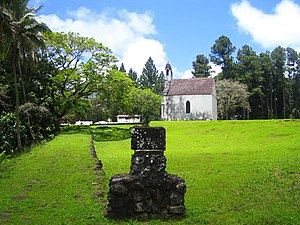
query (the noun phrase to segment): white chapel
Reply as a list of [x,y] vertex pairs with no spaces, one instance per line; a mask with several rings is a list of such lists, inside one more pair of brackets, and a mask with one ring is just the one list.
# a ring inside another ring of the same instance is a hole
[[165,86],[161,108],[161,118],[164,120],[217,120],[217,104],[215,83],[213,77],[205,78],[175,79],[173,79],[173,75],[171,66],[169,61],[166,66],[165,82]]

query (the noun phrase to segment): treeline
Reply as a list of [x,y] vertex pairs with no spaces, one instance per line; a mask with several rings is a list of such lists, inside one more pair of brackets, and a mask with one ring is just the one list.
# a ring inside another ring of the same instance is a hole
[[60,124],[64,122],[74,122],[79,119],[100,120],[115,119],[116,114],[139,114],[143,116],[145,123],[149,123],[151,118],[159,116],[161,98],[158,94],[162,92],[163,84],[151,58],[147,61],[142,75],[134,80],[134,71],[128,74],[116,68],[116,57],[112,54],[110,49],[97,42],[92,38],[82,37],[74,33],[54,33],[43,23],[36,20],[36,14],[39,8],[28,8],[28,0],[1,0],[0,5],[0,134],[0,152],[10,152],[15,149],[19,150],[33,143],[52,137],[59,129]]
[[[246,85],[249,94],[248,99],[249,103],[249,107],[244,102],[243,105],[248,107],[237,107],[231,109],[229,113],[229,117],[241,118],[245,118],[256,119],[291,118],[299,118],[300,102],[300,54],[295,50],[291,48],[284,48],[280,46],[276,47],[273,51],[269,52],[256,53],[249,45],[245,45],[240,49],[236,50],[236,48],[231,42],[227,36],[222,36],[217,39],[211,49],[210,60],[202,54],[198,55],[193,63],[193,77],[206,77],[211,75],[211,67],[208,62],[212,62],[217,65],[221,66],[222,72],[215,78],[217,81],[226,80]],[[229,104],[220,104],[219,115],[222,119],[228,118],[228,112],[224,113]],[[223,85],[223,89],[219,89],[220,96],[224,96],[225,89]],[[226,95],[234,92],[234,89]],[[236,57],[232,56],[236,53]],[[245,108],[248,108],[246,113]]]

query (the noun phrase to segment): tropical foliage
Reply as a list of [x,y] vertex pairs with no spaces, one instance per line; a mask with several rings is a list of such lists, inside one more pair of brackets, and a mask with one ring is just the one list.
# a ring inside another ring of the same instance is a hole
[[[58,130],[61,122],[73,122],[78,119],[106,120],[120,114],[140,114],[145,115],[145,122],[149,122],[150,117],[159,115],[158,95],[149,92],[148,87],[143,86],[144,91],[137,88],[137,74],[131,69],[128,76],[123,64],[119,71],[115,69],[116,57],[111,53],[110,49],[97,42],[92,38],[83,37],[75,33],[61,33],[51,32],[45,24],[38,22],[35,15],[39,8],[28,8],[28,0],[5,1],[5,0],[0,2],[0,74],[0,125],[1,129],[0,144],[0,152],[10,152],[52,136]],[[135,103],[135,92],[140,93],[139,104]],[[160,92],[159,87],[151,85],[151,89],[156,92]],[[150,101],[153,96],[154,103],[150,102],[145,108],[143,101]]]
[[[0,55],[2,59],[11,60],[11,67],[14,84],[15,104],[15,112],[17,148],[22,148],[22,144],[20,130],[20,108],[19,89],[18,85],[21,84],[24,104],[27,100],[24,82],[24,70],[26,73],[26,59],[35,55],[37,47],[43,46],[43,37],[40,32],[48,30],[47,26],[39,22],[35,19],[35,14],[38,9],[36,8],[27,8],[28,1],[17,0],[15,1],[2,1],[0,5],[0,19],[1,17],[0,28],[1,38],[0,45],[1,53]],[[33,134],[31,126],[30,118],[28,115],[26,124],[32,139],[36,141],[35,135]],[[18,75],[16,74],[18,69]]]

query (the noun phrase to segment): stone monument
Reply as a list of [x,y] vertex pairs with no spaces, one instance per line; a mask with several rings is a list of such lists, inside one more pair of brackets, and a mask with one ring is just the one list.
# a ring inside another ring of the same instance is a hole
[[118,174],[111,177],[109,185],[107,218],[120,219],[129,217],[144,220],[155,218],[163,219],[183,217],[185,213],[184,196],[186,189],[185,180],[175,175],[169,174],[165,171],[166,165],[166,157],[163,155],[166,148],[166,133],[164,127],[134,127],[131,131],[131,147],[134,152],[132,156],[130,174]]

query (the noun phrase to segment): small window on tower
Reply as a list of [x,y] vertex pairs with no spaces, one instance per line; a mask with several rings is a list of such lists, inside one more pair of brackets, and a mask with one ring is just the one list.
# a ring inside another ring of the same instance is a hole
[[186,113],[190,113],[190,101],[187,101],[186,104]]

